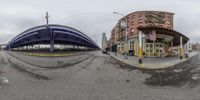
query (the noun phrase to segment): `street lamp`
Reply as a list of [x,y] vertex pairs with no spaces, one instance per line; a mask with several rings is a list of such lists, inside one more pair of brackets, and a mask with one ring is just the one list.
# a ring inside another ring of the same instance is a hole
[[128,20],[126,16],[122,14],[117,12],[113,12],[113,13],[121,16],[125,18],[126,25],[125,30],[125,59],[127,59],[127,41],[128,43],[127,39],[128,29],[127,28],[128,24]]

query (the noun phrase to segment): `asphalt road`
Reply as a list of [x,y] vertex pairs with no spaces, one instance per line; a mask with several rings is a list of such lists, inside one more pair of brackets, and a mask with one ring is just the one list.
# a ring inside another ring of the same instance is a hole
[[[37,60],[41,60],[45,58],[32,57],[34,58],[24,59],[24,55],[7,56],[3,52],[0,52],[0,77],[5,77],[9,80],[8,84],[0,84],[0,100],[199,100],[200,96],[200,84],[199,86],[200,78],[200,57],[199,55],[189,61],[170,69],[153,71],[147,71],[135,69],[130,66],[127,66],[120,63],[113,59],[108,55],[101,54],[100,50],[95,52],[90,52],[84,55],[80,55],[71,58],[75,62],[72,64],[66,64],[72,62],[70,59],[63,57],[58,59],[62,61],[66,59],[67,61],[64,62],[63,66],[59,67],[49,68],[49,63],[45,61],[42,66],[48,65],[46,68],[38,68],[37,64]],[[8,57],[10,60],[3,59],[3,55],[4,56]],[[23,60],[13,60],[17,58],[22,58]],[[29,67],[29,63],[36,65],[37,66],[30,65]],[[53,63],[54,59],[50,61],[48,62]],[[30,62],[30,59],[36,59],[31,61],[33,62]],[[83,59],[82,60],[78,59],[79,57]],[[15,63],[10,62],[15,61]],[[28,64],[24,63],[28,62]]]

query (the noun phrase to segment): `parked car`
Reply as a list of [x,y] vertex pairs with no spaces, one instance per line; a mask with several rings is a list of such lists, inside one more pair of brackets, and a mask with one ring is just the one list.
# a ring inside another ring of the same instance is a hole
[[108,54],[107,53],[106,49],[102,49],[102,53],[104,54]]

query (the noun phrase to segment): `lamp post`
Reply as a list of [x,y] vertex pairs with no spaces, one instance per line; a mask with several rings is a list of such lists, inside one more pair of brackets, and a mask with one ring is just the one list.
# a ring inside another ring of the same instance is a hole
[[128,24],[128,20],[126,16],[122,14],[117,12],[113,12],[113,13],[121,16],[125,18],[126,27],[125,28],[125,47],[124,45],[125,49],[125,59],[129,58],[127,56],[127,41],[128,43],[127,39],[128,29],[127,30],[128,26],[127,28]]
[[142,31],[139,31],[139,56],[138,54],[139,59],[139,63],[142,64]]
[[10,41],[9,43],[9,52],[10,50]]
[[182,56],[182,51],[183,47],[182,42],[182,35],[180,38],[180,59],[184,58]]

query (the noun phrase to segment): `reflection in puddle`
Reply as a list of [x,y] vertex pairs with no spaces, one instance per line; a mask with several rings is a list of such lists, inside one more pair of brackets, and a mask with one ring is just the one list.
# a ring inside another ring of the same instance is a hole
[[0,77],[0,83],[1,85],[5,85],[9,83],[9,80],[8,79],[4,77]]
[[196,74],[198,73],[192,75],[192,79],[197,81],[200,80],[200,74]]

